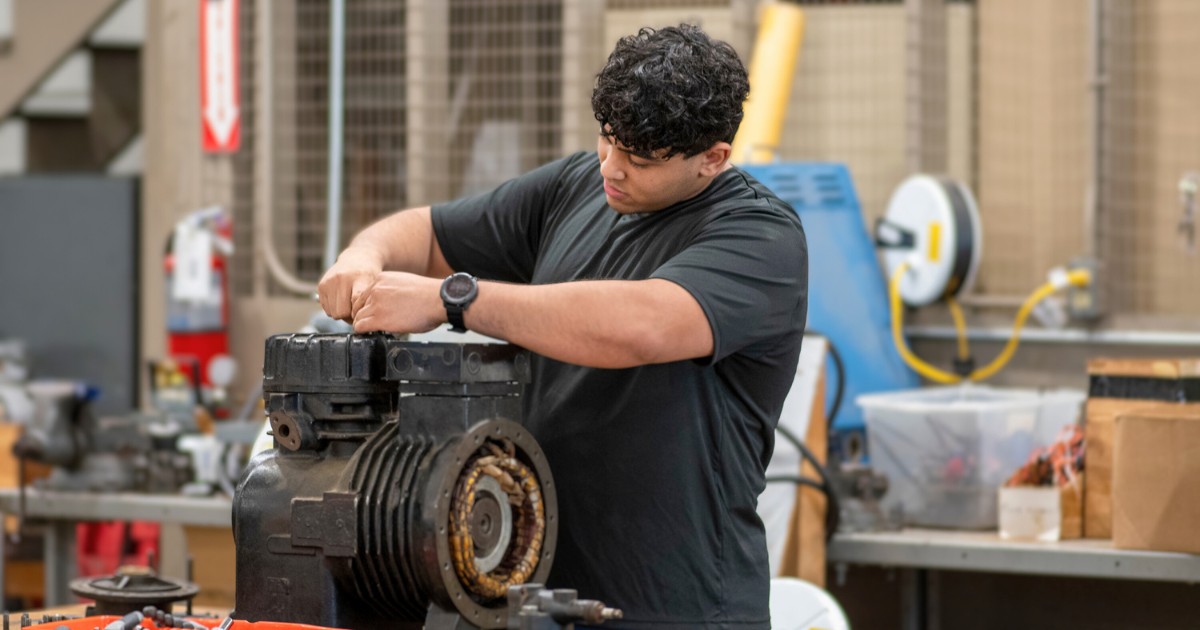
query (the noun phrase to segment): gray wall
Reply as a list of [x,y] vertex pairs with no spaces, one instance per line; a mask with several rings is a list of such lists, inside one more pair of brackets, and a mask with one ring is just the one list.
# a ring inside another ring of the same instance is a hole
[[27,342],[32,377],[80,379],[101,389],[101,397],[94,406],[98,413],[119,413],[135,408],[138,379],[137,328],[137,215],[138,185],[136,179],[88,176],[0,178],[0,338],[20,338]]

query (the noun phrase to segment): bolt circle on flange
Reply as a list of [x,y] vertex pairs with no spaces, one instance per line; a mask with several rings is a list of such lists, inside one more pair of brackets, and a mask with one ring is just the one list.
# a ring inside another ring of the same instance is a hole
[[[455,463],[456,474],[446,476],[436,493],[451,499],[438,501],[435,520],[447,525],[437,539],[438,572],[451,604],[468,619],[478,619],[484,628],[504,628],[502,619],[496,626],[490,622],[497,608],[504,606],[506,586],[530,582],[544,582],[550,570],[557,539],[557,501],[552,485],[552,477],[544,454],[526,429],[509,420],[488,420],[474,425],[460,440],[448,458]],[[462,483],[471,472],[473,463],[493,453],[492,448],[508,442],[514,459],[528,471],[526,487],[534,490],[523,508],[512,504],[513,488],[491,474],[479,474],[469,492],[464,493]],[[487,549],[488,535],[494,535],[494,529],[488,529],[483,521],[493,507],[483,507],[484,512],[475,512],[472,502],[465,518],[455,518],[456,510],[468,499],[485,505],[495,497],[495,490],[486,479],[494,479],[501,489],[503,502],[496,501],[495,506],[508,511],[512,518],[512,528],[498,564],[489,571],[482,571],[494,561]],[[522,518],[522,511],[539,502],[542,515],[535,530],[529,517]],[[484,532],[483,548],[476,546],[475,532]],[[535,546],[529,545],[537,533]]]

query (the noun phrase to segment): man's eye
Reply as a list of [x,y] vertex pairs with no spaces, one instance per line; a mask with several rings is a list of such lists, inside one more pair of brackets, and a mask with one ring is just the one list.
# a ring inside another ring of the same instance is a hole
[[645,168],[650,165],[647,163],[643,163],[630,160],[629,163],[632,167],[640,169]]

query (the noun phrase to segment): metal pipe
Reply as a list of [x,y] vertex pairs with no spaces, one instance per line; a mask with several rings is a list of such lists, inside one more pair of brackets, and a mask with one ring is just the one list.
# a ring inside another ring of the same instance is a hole
[[741,127],[734,140],[731,155],[731,161],[740,164],[766,163],[774,160],[776,150],[779,144],[804,31],[804,12],[798,5],[784,2],[775,2],[765,6],[749,69],[750,94],[744,108],[744,116]]
[[327,226],[324,259],[324,269],[332,267],[340,250],[343,145],[344,69],[343,57],[345,40],[344,17],[344,0],[331,0],[330,7],[331,26],[329,56],[329,112],[327,212]]
[[906,160],[909,171],[916,173],[946,173],[948,166],[948,110],[945,97],[948,87],[946,0],[904,0],[907,26],[906,41],[906,91],[907,95],[906,132]]
[[[1025,329],[1021,335],[1021,342],[1076,344],[1089,344],[1178,347],[1183,346],[1200,346],[1200,332],[1186,332],[1126,330],[1090,331],[1079,329],[1050,330],[1046,329]],[[914,339],[939,340],[957,340],[955,327],[950,326],[910,326],[905,328],[905,335]],[[1012,335],[1012,327],[969,328],[967,335],[972,341],[993,342],[1006,342]]]
[[273,35],[272,31],[273,15],[272,0],[258,0],[258,36],[260,59],[257,78],[259,101],[255,134],[256,168],[261,175],[257,178],[259,185],[255,186],[255,235],[259,245],[258,249],[272,278],[287,290],[310,296],[317,290],[317,285],[297,278],[283,265],[276,250],[271,230],[274,198],[273,129]]
[[1028,296],[1006,295],[975,294],[968,295],[955,298],[961,305],[976,308],[1020,308],[1029,297]]
[[1105,0],[1090,0],[1090,34],[1089,67],[1091,98],[1088,105],[1092,140],[1091,147],[1089,180],[1085,194],[1083,224],[1085,254],[1098,259],[1101,252],[1101,189],[1104,173],[1104,123],[1105,117],[1104,100],[1107,81],[1105,58]]

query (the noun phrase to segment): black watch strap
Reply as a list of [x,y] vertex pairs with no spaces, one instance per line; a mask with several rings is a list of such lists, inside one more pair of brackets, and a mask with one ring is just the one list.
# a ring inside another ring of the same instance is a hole
[[447,314],[447,318],[452,327],[452,331],[463,332],[467,331],[464,320],[464,313],[465,309],[460,305],[446,304],[445,306]]

